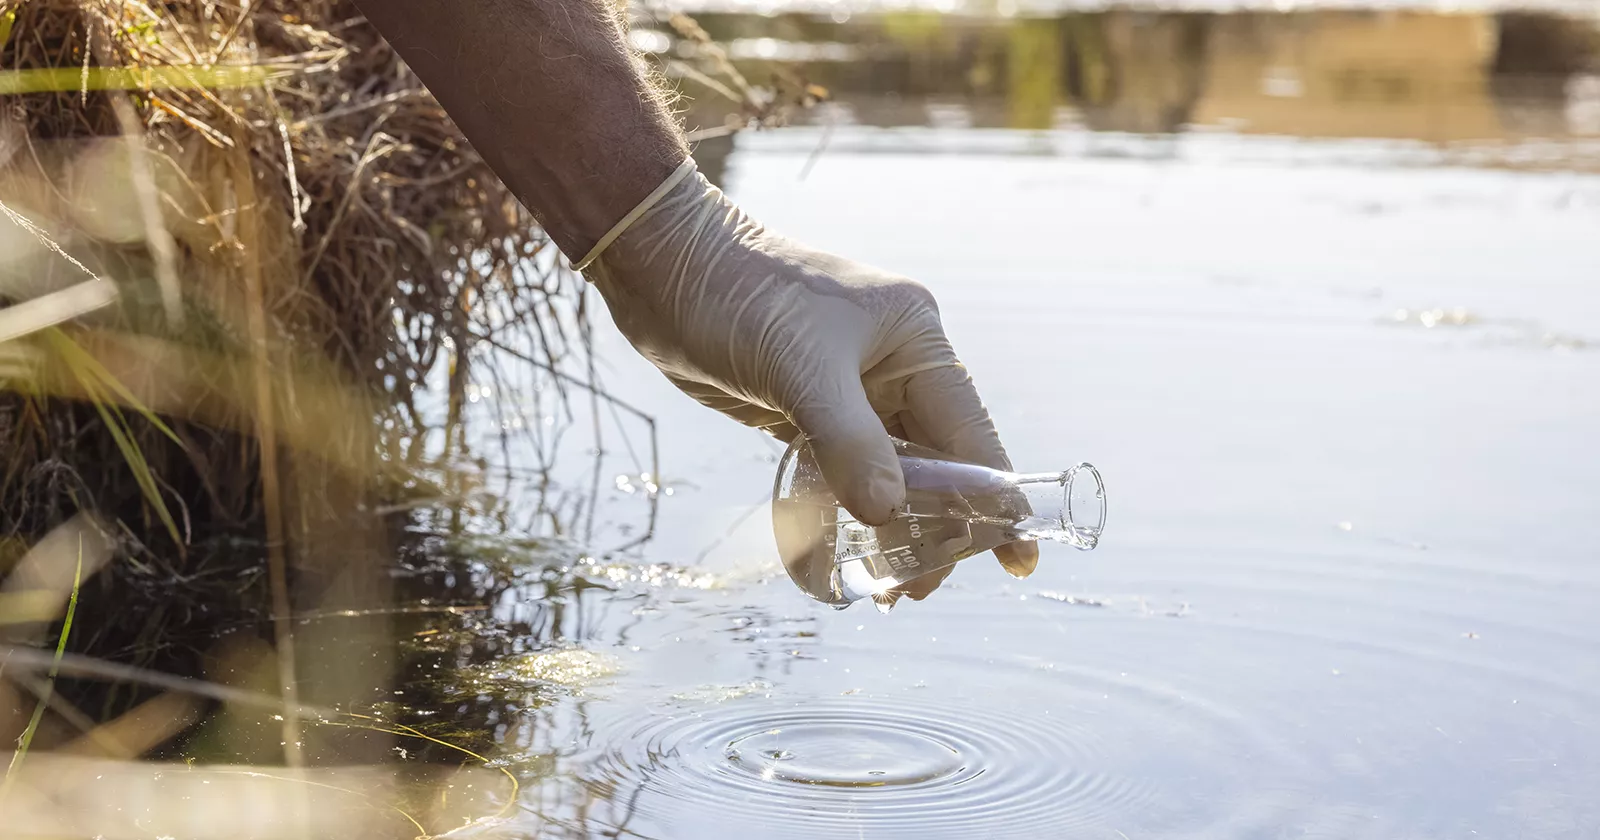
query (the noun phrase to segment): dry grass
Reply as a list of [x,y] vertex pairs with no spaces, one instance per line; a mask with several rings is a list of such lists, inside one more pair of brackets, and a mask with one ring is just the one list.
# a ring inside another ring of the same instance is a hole
[[[436,104],[347,2],[172,3],[154,7],[118,0],[34,0],[20,5],[0,62],[0,91],[17,91],[0,100],[0,202],[34,230],[12,227],[0,273],[0,297],[33,303],[55,295],[51,310],[27,318],[40,326],[107,304],[107,283],[121,298],[72,340],[82,346],[138,345],[150,361],[201,360],[159,373],[144,398],[171,416],[252,434],[266,401],[291,403],[265,417],[319,410],[305,437],[288,441],[348,461],[371,450],[370,425],[345,414],[349,399],[305,407],[298,402],[300,378],[313,378],[338,393],[364,392],[379,411],[414,419],[412,391],[445,355],[467,358],[477,337],[529,326],[528,314],[571,298],[574,280],[558,271],[544,235],[465,143]],[[65,414],[37,408],[66,383],[34,394],[35,407],[10,404],[0,416],[0,433],[17,444],[0,488],[0,499],[35,498],[59,475],[37,469],[81,431]],[[261,456],[239,440],[195,439],[189,429],[182,456],[203,488],[220,490],[219,471],[235,472]],[[250,487],[247,493],[212,492],[206,521],[249,522],[261,518]],[[38,532],[40,521],[5,503],[8,531]],[[267,395],[240,383],[253,369],[274,385]],[[514,301],[515,310],[490,315],[486,300]],[[541,351],[554,360],[567,351],[541,339]],[[397,456],[407,457],[404,435],[394,435]],[[144,492],[145,502],[160,511],[156,493]],[[137,443],[155,446],[147,428]]]
[[[567,341],[579,280],[563,271],[536,222],[488,170],[429,95],[349,3],[317,0],[144,3],[133,0],[0,0],[0,336],[0,694],[0,740],[19,744],[6,758],[6,833],[130,837],[117,808],[141,807],[151,821],[136,836],[252,832],[254,836],[411,836],[426,832],[411,820],[364,822],[317,799],[367,801],[357,811],[406,809],[390,791],[417,792],[389,770],[297,770],[308,750],[362,730],[362,748],[323,750],[314,763],[371,760],[408,733],[387,722],[331,716],[319,700],[386,684],[387,661],[344,663],[317,638],[293,639],[290,622],[297,609],[385,607],[389,523],[369,512],[434,489],[416,477],[428,471],[415,392],[432,370],[447,367],[455,401],[468,381],[474,346],[489,340],[526,348],[548,367],[567,365],[579,342]],[[262,772],[217,766],[165,784],[161,767],[125,763],[181,736],[204,716],[217,743],[279,744],[245,754],[285,765],[296,784],[265,783]],[[176,807],[203,784],[271,817],[245,829],[224,797],[211,815]],[[219,625],[272,617],[273,645],[216,646]],[[339,671],[303,697],[306,673]],[[266,704],[276,710],[264,736],[260,711],[227,715]],[[209,682],[171,676],[208,671]]]
[[[99,514],[125,563],[113,570],[117,585],[155,585],[196,576],[188,555],[207,541],[251,533],[283,558],[273,565],[273,613],[287,613],[285,566],[314,560],[295,549],[313,545],[329,511],[387,503],[420,489],[414,477],[423,457],[414,392],[430,371],[448,364],[456,391],[469,380],[473,347],[488,339],[529,347],[554,366],[574,352],[550,325],[575,306],[577,279],[561,271],[542,231],[467,145],[442,110],[349,3],[318,0],[144,3],[127,0],[0,0],[0,195],[0,305],[0,424],[0,535],[25,544],[86,508]],[[163,636],[148,616],[136,633]]]
[[[569,389],[652,422],[596,382],[580,280],[393,52],[344,0],[0,0],[0,643],[0,743],[15,743],[0,790],[1,836],[413,837],[485,824],[514,797],[515,779],[474,768],[479,756],[414,773],[380,765],[397,742],[429,738],[381,716],[349,714],[349,698],[382,696],[393,675],[381,642],[354,656],[352,642],[291,624],[296,614],[339,612],[384,639],[397,516],[472,491],[451,459],[470,385],[503,377],[479,349],[539,372],[560,402]],[[698,57],[667,57],[665,72],[729,97],[729,130],[780,124],[786,109],[824,94],[796,77],[752,86],[687,17],[667,19]],[[201,767],[135,761],[195,741],[233,761]],[[430,445],[422,385],[446,383],[446,446]]]

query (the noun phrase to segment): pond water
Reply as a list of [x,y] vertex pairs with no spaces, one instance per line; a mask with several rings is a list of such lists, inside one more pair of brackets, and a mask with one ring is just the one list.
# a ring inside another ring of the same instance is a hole
[[[1370,121],[1309,137],[1185,124],[1180,132],[1097,129],[1068,101],[1050,126],[984,127],[924,98],[920,116],[743,135],[707,156],[730,193],[769,225],[810,243],[905,273],[929,285],[1019,468],[1094,461],[1107,480],[1111,519],[1096,552],[1048,544],[1034,576],[1014,581],[987,557],[968,559],[933,597],[881,615],[864,605],[838,612],[804,598],[781,571],[766,507],[779,446],[682,398],[605,324],[595,334],[607,390],[656,417],[657,459],[632,416],[600,406],[609,436],[596,448],[580,398],[567,442],[581,487],[593,468],[601,490],[572,541],[437,546],[408,576],[436,601],[491,597],[492,610],[414,620],[416,678],[404,695],[421,724],[477,741],[523,782],[511,817],[482,830],[516,837],[1589,838],[1600,836],[1600,388],[1600,176],[1583,173],[1581,108],[1559,99],[1560,150],[1488,130],[1432,139]],[[1494,142],[1494,160],[1470,159],[1468,140]]]

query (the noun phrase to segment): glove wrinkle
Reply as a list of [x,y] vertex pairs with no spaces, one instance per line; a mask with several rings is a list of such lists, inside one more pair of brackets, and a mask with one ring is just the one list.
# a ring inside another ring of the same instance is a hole
[[758,306],[778,305],[778,301],[769,301],[769,294],[784,298],[792,297],[790,290],[778,286],[776,276],[769,274],[752,284],[749,279],[741,279],[733,294],[725,302],[737,306],[730,319],[733,324],[745,324],[752,318],[756,323],[751,327],[756,336],[753,346],[746,347],[739,330],[729,330],[722,343],[722,348],[735,381],[754,383],[756,393],[765,390],[765,384],[773,381],[768,370],[754,369],[761,364],[761,348],[768,346],[771,334],[776,325],[775,320],[768,315],[766,310],[751,311]]
[[808,247],[766,229],[697,172],[690,172],[635,221],[586,270],[625,337],[677,387],[705,406],[787,441],[806,434],[830,489],[853,515],[870,525],[885,522],[904,502],[904,479],[887,428],[916,434],[956,457],[1002,467],[1007,462],[986,410],[946,338],[932,293],[912,280]]

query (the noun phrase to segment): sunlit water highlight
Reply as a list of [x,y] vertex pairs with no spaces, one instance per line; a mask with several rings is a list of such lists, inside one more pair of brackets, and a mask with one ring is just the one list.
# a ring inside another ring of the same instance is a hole
[[[1015,582],[983,556],[964,560],[940,591],[885,618],[861,609],[838,614],[797,594],[778,562],[765,503],[781,448],[684,400],[613,333],[601,333],[610,386],[656,413],[663,450],[655,495],[624,446],[607,444],[597,521],[638,525],[649,496],[661,506],[651,542],[609,557],[555,557],[541,573],[512,573],[480,560],[448,581],[494,603],[492,613],[444,617],[456,632],[418,638],[451,679],[414,685],[405,701],[452,731],[480,732],[526,786],[504,836],[694,838],[806,837],[1371,838],[1529,837],[1582,840],[1600,836],[1600,622],[1599,511],[1600,345],[1600,178],[1560,171],[1558,149],[1533,173],[1506,171],[1500,158],[1415,142],[1041,132],[844,128],[741,137],[724,173],[729,191],[776,230],[920,278],[940,297],[945,323],[1019,465],[1090,457],[1115,482],[1116,523],[1092,555],[1047,545],[1035,576]],[[514,581],[495,590],[473,588],[487,575]]]

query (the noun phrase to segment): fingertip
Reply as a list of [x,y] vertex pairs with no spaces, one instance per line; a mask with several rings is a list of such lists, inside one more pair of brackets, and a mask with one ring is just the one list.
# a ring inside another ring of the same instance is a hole
[[943,569],[926,574],[908,581],[896,590],[919,602],[925,599],[941,586],[954,570],[954,565]]
[[1015,578],[1024,579],[1028,577],[1036,570],[1040,555],[1037,543],[1032,541],[1021,541],[997,546],[993,552],[1005,571]]
[[845,436],[812,436],[810,441],[813,454],[828,486],[840,504],[858,521],[871,526],[880,526],[890,521],[905,504],[904,477],[896,454],[886,432],[880,426],[876,429],[861,429]]
[[878,469],[876,465],[867,465],[864,475],[847,476],[842,481],[842,491],[836,491],[839,501],[856,520],[870,526],[882,526],[894,518],[904,504],[906,492],[897,462],[893,470]]

